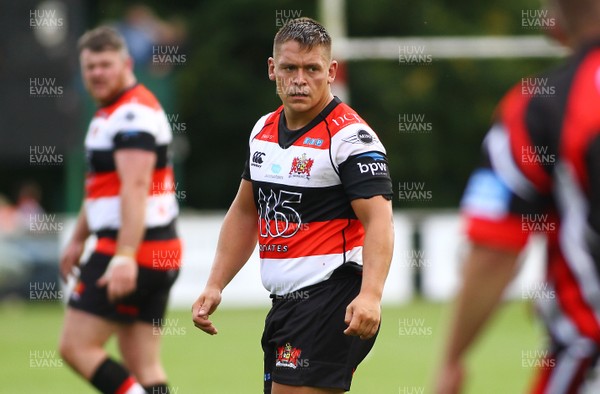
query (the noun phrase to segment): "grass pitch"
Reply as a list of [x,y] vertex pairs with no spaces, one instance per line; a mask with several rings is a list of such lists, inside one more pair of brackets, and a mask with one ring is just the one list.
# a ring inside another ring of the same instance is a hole
[[[262,393],[262,351],[259,344],[266,309],[221,309],[212,318],[219,330],[219,335],[211,337],[197,330],[192,324],[189,311],[169,311],[164,322],[162,355],[172,393],[181,394],[203,393],[212,394],[231,394]],[[356,372],[351,392],[357,394],[406,394],[430,392],[445,334],[449,305],[416,301],[403,306],[384,308],[382,329],[374,349]],[[57,343],[64,310],[60,303],[0,303],[0,314],[3,323],[0,338],[2,380],[0,384],[0,393],[21,394],[96,393],[93,389],[70,370],[57,353]],[[526,303],[508,303],[502,308],[468,358],[469,376],[466,393],[470,394],[519,393],[525,392],[535,371],[527,357],[541,348],[541,331],[534,322]],[[114,341],[108,347],[111,353],[116,354]]]

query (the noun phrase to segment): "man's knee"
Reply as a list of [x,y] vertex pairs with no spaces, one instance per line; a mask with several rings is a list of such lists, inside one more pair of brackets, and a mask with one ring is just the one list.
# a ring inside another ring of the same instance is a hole
[[80,350],[75,342],[74,338],[67,337],[63,335],[60,340],[59,345],[59,352],[62,359],[70,365],[74,364],[77,358],[77,354]]

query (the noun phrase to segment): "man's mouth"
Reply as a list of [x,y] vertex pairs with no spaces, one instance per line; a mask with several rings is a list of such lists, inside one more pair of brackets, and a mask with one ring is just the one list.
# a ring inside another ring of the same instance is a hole
[[95,88],[100,88],[105,86],[106,85],[104,81],[92,81],[91,85]]

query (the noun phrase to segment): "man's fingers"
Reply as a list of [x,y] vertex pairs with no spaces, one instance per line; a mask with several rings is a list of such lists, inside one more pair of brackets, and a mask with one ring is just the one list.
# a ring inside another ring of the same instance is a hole
[[359,320],[356,316],[352,316],[351,320],[349,322],[349,327],[344,330],[344,334],[352,336],[356,336],[359,335],[360,322],[357,320]]
[[71,273],[72,275],[74,265],[70,260],[68,256],[64,256],[61,258],[60,265],[60,275],[63,281],[66,282],[68,281],[68,277]]
[[104,274],[103,276],[98,279],[96,283],[98,287],[104,287],[108,285],[109,279],[108,275]]
[[212,322],[209,318],[210,314],[216,309],[216,305],[209,301],[205,299],[201,305],[197,309],[193,314],[193,321],[195,326],[205,332],[211,335],[215,335],[219,332],[214,326]]
[[377,325],[373,324],[371,324],[359,335],[360,339],[365,340],[369,339],[373,337],[377,331]]
[[207,319],[209,315],[208,310],[209,309],[205,307],[203,303],[203,306],[199,308],[197,315],[197,316],[202,317]]
[[196,303],[200,303],[200,305],[196,314],[194,315],[198,316],[201,316],[207,318],[212,314],[213,314],[216,309],[219,303],[209,298],[204,298],[200,300]]
[[369,339],[375,335],[379,326],[379,322],[369,318],[365,317],[358,313],[353,313],[349,325],[344,332],[345,335],[354,336],[359,336],[363,340]]
[[352,305],[348,305],[348,306],[346,309],[345,317],[344,320],[345,324],[350,324],[353,316],[353,309]]
[[196,316],[193,320],[195,326],[205,332],[211,335],[215,335],[219,332],[217,330],[213,325],[212,321],[208,320],[208,318],[204,316]]

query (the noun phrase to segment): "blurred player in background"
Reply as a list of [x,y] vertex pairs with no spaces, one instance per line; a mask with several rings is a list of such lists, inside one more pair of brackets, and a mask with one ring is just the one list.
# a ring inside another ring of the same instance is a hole
[[380,302],[392,255],[393,233],[391,198],[393,193],[384,148],[374,131],[348,106],[332,95],[330,85],[336,76],[337,62],[331,59],[331,39],[324,27],[308,17],[289,21],[275,36],[273,57],[268,59],[268,78],[276,82],[277,92],[283,105],[260,119],[251,132],[247,159],[238,193],[224,220],[211,273],[204,290],[192,307],[192,317],[196,326],[207,333],[216,334],[217,330],[209,319],[221,301],[221,292],[248,260],[259,240],[262,282],[273,298],[272,308],[266,319],[262,342],[264,353],[264,393],[342,393],[350,388],[353,372],[373,346],[380,324]]
[[[165,313],[169,291],[178,274],[181,256],[181,245],[174,228],[178,210],[173,188],[173,172],[167,156],[167,148],[172,139],[172,133],[163,109],[151,92],[137,82],[132,70],[132,62],[123,38],[112,28],[100,27],[85,33],[78,41],[82,75],[86,88],[99,107],[89,127],[85,142],[89,167],[86,183],[86,196],[72,237],[64,252],[60,264],[61,275],[65,281],[79,263],[86,239],[93,233],[98,239],[95,250],[81,271],[78,281],[71,295],[66,313],[60,346],[62,358],[80,375],[103,393],[168,393],[167,378],[159,359],[160,335],[155,335]],[[111,359],[104,349],[105,342],[114,334],[117,338],[123,364]]]
[[[540,229],[548,234],[546,278],[552,296],[540,298],[537,305],[550,339],[549,349],[532,389],[532,393],[600,393],[599,376],[595,373],[600,343],[600,0],[560,0],[550,4],[558,23],[557,35],[574,50],[574,54],[563,66],[523,83],[509,91],[500,104],[494,124],[484,141],[485,160],[482,166],[474,172],[466,189],[462,204],[468,235],[473,245],[463,267],[463,283],[456,304],[437,385],[437,394],[459,393],[462,387],[465,354],[498,304],[505,288],[517,272],[517,257],[527,241],[532,229]],[[542,86],[554,89],[543,92]]]

